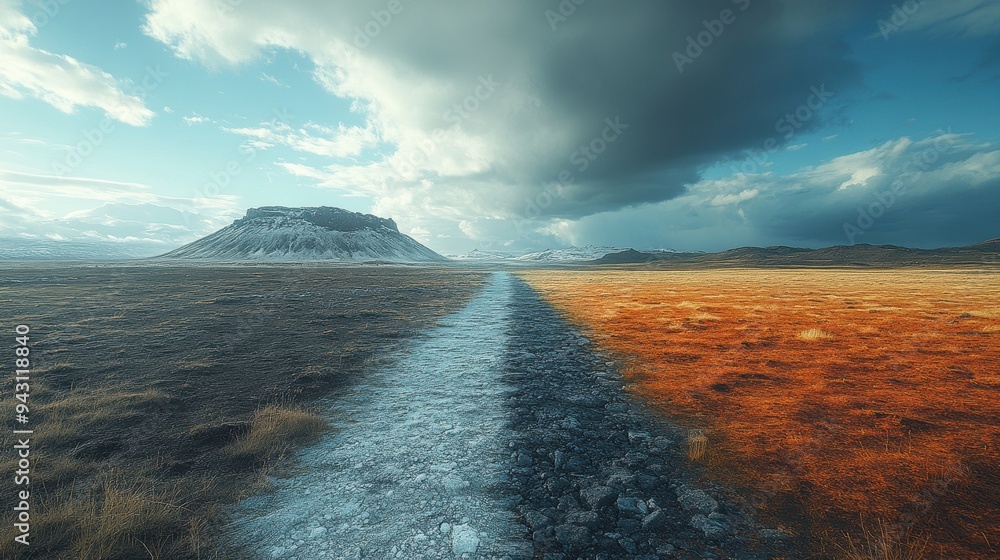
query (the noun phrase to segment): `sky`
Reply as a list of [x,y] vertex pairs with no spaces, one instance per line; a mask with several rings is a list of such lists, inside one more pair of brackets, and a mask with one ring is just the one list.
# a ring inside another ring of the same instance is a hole
[[1000,236],[1000,0],[817,1],[779,0],[374,0],[351,2],[312,0],[0,0],[0,239],[146,244],[167,250],[206,235],[259,206],[334,206],[395,219],[401,231],[445,255],[478,249],[525,251],[586,244],[710,251],[753,245],[823,246],[868,243],[929,247],[964,245]]

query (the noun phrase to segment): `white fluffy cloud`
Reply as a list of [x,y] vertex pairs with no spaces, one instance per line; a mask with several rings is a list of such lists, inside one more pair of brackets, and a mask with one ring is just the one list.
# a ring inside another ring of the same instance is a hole
[[364,127],[340,125],[336,130],[310,121],[304,127],[296,129],[287,123],[273,121],[262,123],[256,127],[223,128],[223,130],[246,137],[257,147],[265,149],[275,145],[283,145],[301,152],[333,158],[345,158],[359,155],[366,149],[374,147],[378,144],[378,134],[372,125]]
[[[835,93],[833,100],[816,111],[840,114],[862,78],[861,65],[844,45],[845,30],[856,31],[859,17],[869,26],[883,7],[831,1],[757,0],[751,3],[727,1],[636,0],[624,3],[587,3],[553,29],[545,10],[559,8],[559,0],[477,3],[455,0],[346,3],[306,0],[224,2],[192,0],[149,0],[144,32],[173,49],[177,56],[211,66],[240,66],[275,49],[290,49],[312,60],[314,80],[332,95],[351,100],[364,126],[329,128],[281,123],[228,129],[261,149],[279,145],[324,158],[278,161],[281,168],[320,187],[374,200],[372,212],[391,216],[408,229],[480,244],[534,246],[567,242],[615,244],[624,239],[647,240],[646,245],[729,246],[755,242],[842,242],[842,225],[881,188],[900,176],[917,184],[867,236],[906,229],[922,240],[918,226],[904,224],[908,218],[947,229],[969,205],[945,198],[943,189],[972,188],[947,174],[960,172],[970,181],[976,168],[986,185],[994,179],[989,148],[961,146],[927,168],[914,171],[906,159],[923,149],[923,140],[900,139],[782,177],[765,173],[702,181],[701,170],[773,139],[776,119],[809,105],[817,88]],[[973,36],[993,18],[995,3],[960,0],[961,10],[927,2],[910,21],[914,30],[955,24]],[[748,7],[680,74],[669,54],[691,46],[684,39],[705,31],[705,21],[741,5]],[[800,123],[799,134],[814,132],[827,122],[824,113]],[[925,205],[944,203],[952,209],[925,218]],[[978,187],[968,196],[983,208],[985,187]],[[938,229],[922,238],[950,235]]]
[[756,189],[745,189],[738,193],[734,194],[720,194],[715,196],[710,203],[713,206],[724,206],[737,204],[754,198],[759,195],[760,191]]
[[[680,1],[640,0],[625,4],[589,4],[553,30],[545,11],[560,3],[515,0],[484,5],[465,1],[338,3],[316,0],[205,2],[198,0],[151,0],[143,31],[172,48],[177,56],[211,66],[242,65],[276,48],[295,50],[312,60],[314,80],[333,95],[351,100],[366,126],[326,130],[267,125],[230,129],[261,148],[283,144],[305,153],[331,158],[329,163],[278,162],[286,171],[326,188],[374,198],[373,211],[389,214],[403,224],[468,239],[493,232],[505,239],[549,234],[549,221],[672,198],[698,177],[699,166],[762,140],[777,116],[804,103],[812,87],[825,82],[836,91],[858,81],[859,68],[843,58],[829,14],[843,10],[833,1],[808,6],[789,0],[761,0],[745,11],[713,48],[713,73],[699,63],[678,74],[668,53],[685,47],[684,36],[703,30],[703,20],[742,3],[718,0],[696,5]],[[783,71],[768,70],[771,80],[745,80],[747,60],[782,61]],[[565,172],[571,174],[537,219],[528,219],[546,186]],[[347,162],[375,145],[379,156]],[[807,49],[790,46],[809,41]]]
[[192,115],[183,116],[181,119],[183,123],[189,126],[193,126],[209,122],[212,122],[211,119],[197,113],[190,114]]
[[69,56],[53,53],[30,46],[31,37],[38,31],[32,21],[19,10],[20,1],[16,0],[0,0],[0,94],[14,98],[21,98],[26,95],[35,97],[66,113],[72,113],[77,107],[86,106],[100,108],[111,118],[129,124],[139,126],[147,124],[154,115],[139,97],[125,93],[114,77],[94,66],[83,63]]

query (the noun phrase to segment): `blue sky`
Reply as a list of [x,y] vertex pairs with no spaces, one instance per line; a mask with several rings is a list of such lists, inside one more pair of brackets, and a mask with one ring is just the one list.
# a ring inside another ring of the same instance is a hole
[[[586,244],[713,250],[745,245],[825,245],[861,242],[930,246],[970,243],[997,236],[996,218],[1000,205],[1000,2],[975,0],[896,3],[910,14],[895,13],[892,3],[717,0],[694,7],[681,2],[584,3],[568,14],[558,1],[463,4],[446,0],[372,0],[345,7],[304,0],[276,3],[260,0],[0,1],[0,237],[152,244],[167,249],[209,233],[256,205],[335,206],[395,218],[403,231],[441,252],[457,254],[476,248],[519,250]],[[681,72],[671,60],[726,10],[733,16]],[[784,116],[808,105],[814,86],[833,93],[788,136],[778,130]],[[590,145],[602,150],[581,170],[578,148]],[[566,170],[574,181],[554,184]],[[624,130],[605,130],[617,118]],[[759,155],[773,138],[773,151]]]

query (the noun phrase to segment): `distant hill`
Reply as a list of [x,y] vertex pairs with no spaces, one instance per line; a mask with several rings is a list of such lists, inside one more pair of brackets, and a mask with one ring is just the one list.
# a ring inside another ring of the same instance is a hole
[[888,245],[877,245],[863,244],[812,249],[781,246],[763,247],[745,247],[714,253],[680,253],[644,252],[631,249],[609,254],[588,263],[598,265],[645,264],[651,263],[655,266],[683,265],[688,266],[767,267],[797,266],[836,267],[888,267],[914,265],[983,265],[1000,268],[1000,239],[995,239],[969,246],[933,249],[917,249]]
[[455,260],[486,262],[496,262],[508,260],[516,258],[519,254],[505,251],[475,249],[468,253],[463,255],[454,256]]
[[[581,247],[572,246],[563,248],[556,248],[519,255],[506,253],[475,251],[460,259],[465,260],[474,260],[477,255],[489,254],[494,261],[509,261],[514,264],[570,264],[587,262],[604,258],[612,255],[635,250],[622,247],[588,245]],[[674,250],[668,249],[644,250],[644,252],[652,255],[673,254]]]
[[641,252],[634,249],[628,249],[623,251],[608,254],[598,259],[591,261],[594,264],[618,264],[643,263],[661,260],[667,258],[666,256],[645,252]]
[[359,262],[382,261],[408,263],[441,262],[447,259],[399,231],[393,220],[331,207],[299,208],[275,207],[249,208],[245,217],[214,233],[163,255],[158,258],[230,261],[326,261]]
[[79,260],[123,260],[149,257],[161,253],[164,249],[163,244],[114,242],[91,242],[85,241],[19,238],[0,239],[0,261]]

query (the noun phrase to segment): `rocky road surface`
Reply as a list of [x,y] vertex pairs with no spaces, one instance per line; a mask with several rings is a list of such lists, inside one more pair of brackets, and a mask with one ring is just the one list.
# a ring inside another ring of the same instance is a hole
[[263,557],[290,560],[384,558],[553,560],[694,558],[745,559],[800,558],[792,538],[760,526],[736,505],[723,499],[732,492],[698,488],[686,478],[684,433],[656,418],[625,392],[615,366],[518,278],[500,271],[468,306],[423,335],[405,353],[328,405],[334,432],[300,454],[295,476],[274,480],[275,491],[243,502],[233,525],[235,539]]

